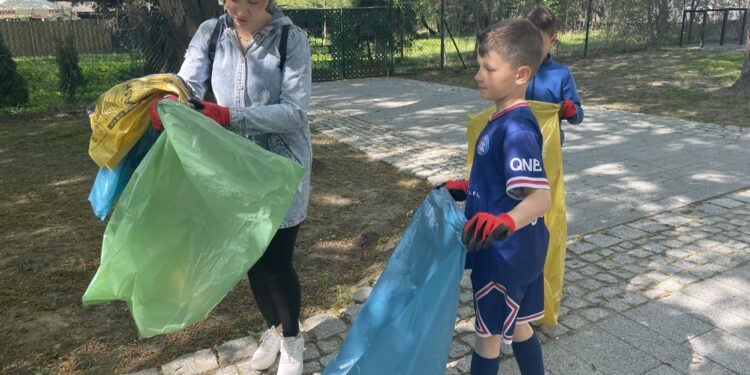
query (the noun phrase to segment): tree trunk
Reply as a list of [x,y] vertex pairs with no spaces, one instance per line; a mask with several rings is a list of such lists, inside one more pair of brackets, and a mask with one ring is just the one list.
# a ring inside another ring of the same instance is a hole
[[656,4],[656,15],[655,20],[657,45],[665,42],[664,38],[669,34],[670,24],[671,0],[658,0]]
[[218,4],[216,0],[159,0],[159,4],[163,19],[166,23],[166,30],[171,36],[171,43],[168,43],[161,52],[167,55],[164,60],[169,62],[162,68],[166,71],[176,72],[182,63],[185,51],[190,41],[201,23],[208,19],[217,17],[222,14],[223,10]]
[[654,12],[654,7],[653,0],[647,0],[646,3],[647,19],[649,38],[649,42],[651,47],[655,47],[656,45],[655,17]]
[[475,24],[475,33],[476,35],[480,34],[483,30],[482,24],[480,18],[482,13],[480,8],[481,8],[479,1],[480,0],[474,0],[473,3],[474,18]]
[[750,22],[748,22],[747,28],[745,31],[745,57],[743,67],[740,74],[739,78],[737,80],[730,88],[731,91],[735,91],[750,92]]

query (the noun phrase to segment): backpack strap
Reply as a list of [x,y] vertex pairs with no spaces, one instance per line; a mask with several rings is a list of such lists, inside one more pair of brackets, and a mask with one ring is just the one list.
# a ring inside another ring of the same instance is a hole
[[219,37],[226,27],[226,25],[223,21],[221,17],[219,17],[211,35],[208,45],[208,55],[210,62],[210,66],[212,67],[215,56],[216,50],[217,45]]
[[215,97],[212,90],[211,76],[212,74],[214,60],[219,37],[223,33],[227,26],[225,21],[222,20],[222,17],[219,17],[210,37],[208,44],[209,70],[209,76],[207,82],[207,91],[204,98],[210,101],[215,101]]
[[279,68],[283,73],[286,61],[287,55],[287,46],[289,31],[291,25],[283,25],[282,28],[281,37],[279,46],[280,60],[279,64]]

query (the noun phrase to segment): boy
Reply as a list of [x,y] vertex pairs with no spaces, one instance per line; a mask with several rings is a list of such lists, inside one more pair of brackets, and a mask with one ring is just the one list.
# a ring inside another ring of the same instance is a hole
[[[584,114],[574,80],[569,68],[553,60],[549,52],[551,47],[556,41],[557,26],[555,17],[549,8],[542,5],[537,5],[525,17],[536,26],[541,33],[544,44],[545,57],[537,73],[531,81],[526,91],[525,99],[552,103],[561,104],[560,117],[573,125],[580,124],[583,120]],[[561,126],[560,131],[561,145],[564,140],[564,133]]]
[[542,162],[542,135],[534,115],[524,100],[524,93],[543,56],[543,39],[529,20],[514,19],[492,26],[478,36],[477,45],[478,72],[475,76],[482,98],[495,101],[498,110],[479,136],[469,181],[446,181],[445,186],[456,200],[466,200],[465,215],[470,219],[464,227],[463,240],[468,249],[466,268],[473,268],[471,276],[476,316],[474,349],[471,365],[471,375],[498,374],[501,343],[512,344],[515,357],[522,374],[544,374],[540,343],[528,323],[544,316],[543,270],[549,237],[543,218],[551,203],[549,188]]

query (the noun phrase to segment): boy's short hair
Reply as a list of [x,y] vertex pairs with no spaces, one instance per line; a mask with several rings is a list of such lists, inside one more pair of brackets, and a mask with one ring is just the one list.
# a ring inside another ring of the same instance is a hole
[[543,59],[543,42],[540,34],[536,27],[529,21],[525,19],[508,19],[489,27],[477,36],[477,54],[482,57],[486,57],[492,50],[511,63],[514,67],[529,66],[532,70],[532,74],[536,73]]
[[550,8],[543,5],[537,5],[526,15],[526,19],[533,23],[540,31],[551,37],[557,34],[557,20]]

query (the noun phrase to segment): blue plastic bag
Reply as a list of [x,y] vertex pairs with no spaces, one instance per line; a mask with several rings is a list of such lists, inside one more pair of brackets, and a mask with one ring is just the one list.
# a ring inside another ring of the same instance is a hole
[[154,144],[159,135],[153,128],[149,128],[113,171],[106,167],[100,169],[97,175],[88,198],[93,211],[96,216],[103,220],[109,215],[115,202],[120,196],[135,170],[145,156]]
[[337,358],[325,370],[324,375],[353,374],[390,374],[431,375],[444,373],[451,345],[460,293],[460,281],[463,272],[466,251],[460,239],[462,229],[466,221],[463,213],[445,189],[432,191],[419,208],[392,255],[386,267],[354,323]]

